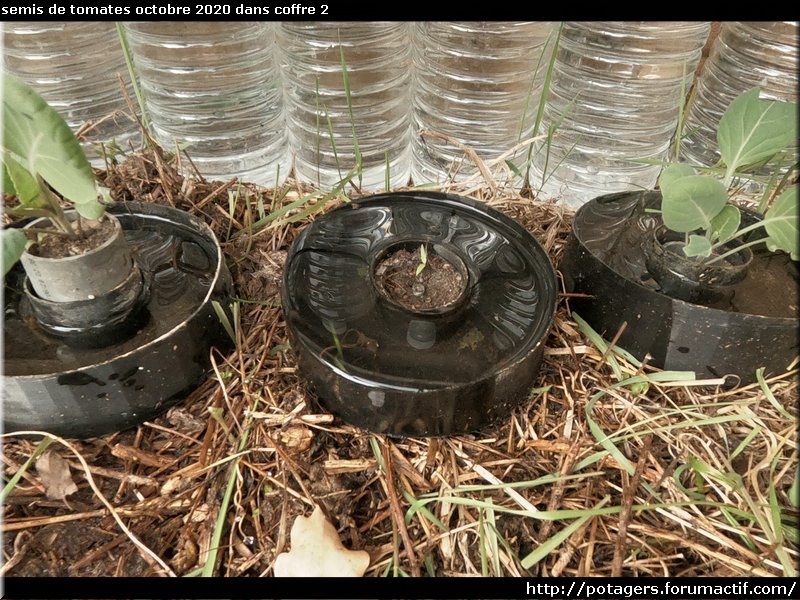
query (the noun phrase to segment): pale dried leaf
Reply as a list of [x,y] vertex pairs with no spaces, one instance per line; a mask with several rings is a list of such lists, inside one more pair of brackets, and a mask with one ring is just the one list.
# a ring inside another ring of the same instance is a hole
[[162,486],[159,493],[163,496],[175,495],[184,491],[190,487],[194,482],[192,474],[185,476],[178,476],[169,478]]
[[326,520],[320,508],[317,506],[310,517],[298,516],[294,523],[290,534],[291,546],[290,552],[280,554],[275,561],[274,572],[275,577],[361,577],[369,566],[370,558],[366,551],[352,551],[345,548],[342,544],[333,525]]
[[37,459],[35,466],[41,482],[44,486],[47,497],[53,500],[65,500],[66,497],[78,491],[78,489],[71,476],[67,461],[50,449]]
[[283,430],[279,434],[279,438],[281,442],[290,453],[295,454],[303,452],[309,449],[312,443],[314,435],[311,430],[304,426],[296,425],[298,426],[290,426]]
[[203,522],[207,520],[210,514],[210,509],[207,503],[204,503],[199,506],[191,513],[189,517],[191,522],[195,523],[199,523]]

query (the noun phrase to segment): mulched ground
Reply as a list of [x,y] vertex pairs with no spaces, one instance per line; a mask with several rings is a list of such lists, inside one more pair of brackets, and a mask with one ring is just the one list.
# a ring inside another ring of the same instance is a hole
[[394,303],[412,310],[430,310],[442,309],[455,303],[464,292],[466,285],[464,278],[450,262],[435,254],[427,255],[423,263],[419,247],[412,251],[401,249],[390,254],[378,262],[375,269],[375,279],[377,288]]
[[[320,505],[347,547],[368,550],[372,561],[366,576],[406,573],[412,575],[605,576],[778,575],[797,562],[797,511],[787,496],[797,474],[797,370],[768,379],[775,403],[756,385],[728,391],[714,385],[655,385],[610,389],[617,379],[610,359],[584,336],[569,311],[569,296],[562,295],[536,389],[508,420],[478,434],[437,440],[388,438],[350,427],[325,412],[297,375],[279,305],[280,275],[289,245],[309,219],[289,223],[296,210],[249,235],[233,236],[258,220],[258,199],[268,211],[284,206],[308,191],[291,182],[281,194],[235,183],[201,182],[179,177],[174,164],[148,152],[111,169],[105,180],[116,198],[164,203],[190,211],[209,222],[221,241],[241,300],[241,318],[237,351],[215,358],[215,373],[185,401],[137,429],[90,440],[51,445],[68,461],[79,490],[65,501],[49,501],[33,467],[27,470],[4,503],[4,576],[145,576],[195,573],[210,561],[209,572],[219,576],[270,576],[276,555],[288,549],[292,521]],[[570,215],[554,205],[537,203],[492,180],[478,180],[452,188],[484,200],[519,220],[542,242],[556,265],[569,229]],[[2,457],[6,481],[29,459],[38,443],[5,434]],[[222,506],[227,506],[219,549],[211,548],[214,529]],[[555,542],[538,560],[522,560],[550,539]],[[618,357],[619,370],[627,377],[642,369]],[[425,496],[431,501],[406,520],[411,503]],[[604,508],[578,522],[579,510]],[[612,442],[621,455],[612,454],[599,441]],[[453,502],[453,498],[471,499],[473,506]]]

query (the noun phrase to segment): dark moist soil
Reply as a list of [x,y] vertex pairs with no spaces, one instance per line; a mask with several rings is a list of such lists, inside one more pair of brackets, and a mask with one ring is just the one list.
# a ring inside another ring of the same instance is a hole
[[27,250],[32,254],[45,258],[62,258],[81,255],[101,246],[113,235],[115,228],[113,222],[107,218],[100,221],[81,220],[82,235],[74,238],[64,235],[55,234],[43,236],[42,240]]
[[712,305],[712,307],[748,314],[782,318],[797,318],[800,292],[798,285],[798,271],[797,264],[792,262],[788,255],[781,253],[756,252],[746,277],[736,286],[733,298],[729,305],[719,306]]
[[416,271],[421,262],[419,247],[413,251],[403,249],[393,252],[379,262],[375,270],[376,282],[379,288],[384,294],[398,305],[413,310],[426,310],[444,307],[454,303],[462,294],[466,285],[465,278],[445,259],[429,251],[425,268],[417,276]]

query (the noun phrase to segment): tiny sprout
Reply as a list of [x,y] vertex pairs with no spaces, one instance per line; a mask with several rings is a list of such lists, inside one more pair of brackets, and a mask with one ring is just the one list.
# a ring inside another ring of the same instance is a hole
[[428,256],[427,252],[427,248],[424,244],[420,244],[420,263],[417,267],[415,273],[418,278],[427,265],[427,260]]

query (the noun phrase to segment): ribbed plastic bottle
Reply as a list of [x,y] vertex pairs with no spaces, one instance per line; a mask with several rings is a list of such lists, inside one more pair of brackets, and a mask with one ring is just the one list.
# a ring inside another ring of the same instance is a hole
[[686,135],[682,141],[682,154],[688,161],[702,165],[713,165],[719,158],[716,134],[720,118],[732,100],[741,93],[756,86],[761,88],[761,97],[774,100],[797,101],[798,95],[798,22],[765,21],[761,22],[724,22],[698,80],[695,97],[688,114],[684,128]]
[[[326,190],[347,176],[356,166],[356,143],[361,155],[361,173],[351,180],[365,190],[386,189],[387,163],[391,187],[405,185],[410,175],[411,51],[409,23],[387,22],[284,22],[279,24],[277,37],[287,103],[290,147],[294,156],[297,178]],[[345,86],[345,66],[349,87]]]
[[661,166],[641,161],[660,161],[666,157],[677,123],[683,92],[687,94],[710,29],[710,22],[568,22],[564,23],[555,62],[554,71],[544,117],[544,131],[554,130],[553,138],[538,143],[534,160],[533,188],[541,187],[540,197],[557,199],[564,204],[576,207],[599,195],[620,191],[654,187]]
[[116,152],[111,146],[115,145],[124,151],[138,149],[140,137],[138,125],[132,117],[122,91],[121,76],[130,93],[130,82],[122,50],[114,24],[109,22],[12,22],[3,22],[3,66],[5,71],[18,77],[30,85],[52,106],[58,111],[76,132],[80,131],[83,147],[93,165],[101,168],[105,163],[100,144],[105,144],[107,155]]
[[[271,185],[288,175],[289,168],[282,88],[275,57],[274,24],[261,22],[173,22],[126,22],[125,28],[138,77],[156,139],[168,150],[183,148],[199,172],[207,179],[228,180],[236,176],[242,181]],[[184,166],[185,174],[192,174],[191,168]]]
[[[413,25],[415,77],[413,124],[413,174],[415,185],[429,182],[464,181],[479,170],[467,150],[474,151],[484,163],[491,163],[531,136],[548,61],[553,24],[546,22],[420,22]],[[524,163],[529,148],[523,147],[506,158]]]

